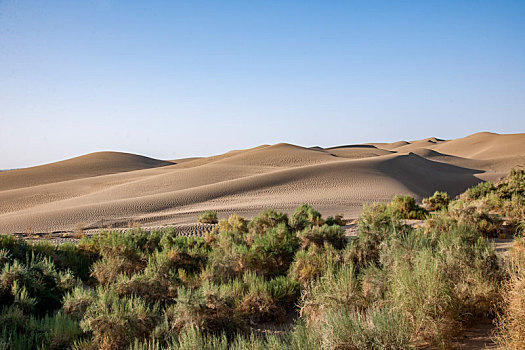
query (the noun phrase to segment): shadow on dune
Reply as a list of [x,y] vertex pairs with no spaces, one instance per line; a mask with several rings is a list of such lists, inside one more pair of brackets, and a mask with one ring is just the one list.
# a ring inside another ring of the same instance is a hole
[[466,189],[482,181],[474,175],[482,173],[484,171],[442,163],[430,160],[411,152],[411,153],[386,160],[378,164],[377,169],[401,183],[420,197],[426,197],[432,195],[436,190],[445,191],[454,196],[462,192]]

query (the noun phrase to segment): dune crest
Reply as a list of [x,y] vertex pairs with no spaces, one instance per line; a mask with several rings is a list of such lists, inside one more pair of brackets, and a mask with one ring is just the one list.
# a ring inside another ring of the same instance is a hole
[[197,213],[209,209],[217,210],[222,217],[234,212],[249,216],[269,207],[289,212],[302,201],[313,204],[326,215],[341,213],[348,217],[356,217],[365,202],[389,200],[395,194],[409,194],[419,199],[440,189],[454,195],[483,180],[495,180],[504,175],[513,167],[525,164],[525,134],[500,135],[491,133],[478,133],[460,139],[444,140],[434,137],[419,140],[339,146],[326,148],[318,146],[307,148],[284,143],[228,152],[217,156],[165,161],[127,153],[113,152],[99,152],[37,167],[0,172],[0,233],[33,231],[44,232],[71,230],[80,223],[85,227],[94,228],[110,225],[118,226],[129,221],[137,221],[143,226],[152,226],[194,222]]

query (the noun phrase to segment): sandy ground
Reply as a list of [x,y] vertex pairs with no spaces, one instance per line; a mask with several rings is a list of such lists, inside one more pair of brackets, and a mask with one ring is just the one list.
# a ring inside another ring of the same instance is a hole
[[36,167],[0,172],[0,233],[48,233],[74,230],[79,227],[90,230],[106,227],[127,227],[131,224],[146,227],[156,227],[194,223],[198,214],[206,209],[217,210],[221,218],[234,212],[249,217],[264,209],[272,207],[290,213],[301,202],[312,204],[326,216],[341,213],[346,217],[357,217],[364,203],[375,201],[388,201],[396,194],[410,194],[418,199],[430,195],[436,190],[444,190],[454,195],[482,180],[495,180],[505,175],[515,165],[525,165],[525,134],[500,135],[489,133],[479,133],[463,138],[447,141],[434,138],[414,141],[401,141],[389,144],[374,143],[326,148],[306,148],[287,144],[265,145],[250,149],[233,151],[213,157],[164,161],[131,154],[112,152],[99,152],[68,160]]

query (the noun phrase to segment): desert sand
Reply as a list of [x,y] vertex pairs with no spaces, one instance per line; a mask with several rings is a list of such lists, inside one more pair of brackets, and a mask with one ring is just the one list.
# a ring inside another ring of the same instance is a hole
[[300,203],[305,202],[313,205],[325,215],[343,213],[345,217],[357,217],[364,203],[376,201],[388,201],[396,194],[408,194],[420,199],[440,189],[454,195],[483,180],[495,181],[502,177],[513,167],[525,164],[525,134],[512,134],[502,135],[484,132],[453,140],[428,139],[390,143],[373,143],[326,148],[317,147],[307,148],[286,144],[266,145],[244,150],[238,150],[211,157],[164,161],[131,154],[115,152],[99,152],[63,161],[35,167],[0,172],[0,233],[11,233],[71,231],[80,226],[88,229],[129,226],[130,221],[145,227],[192,223],[202,210],[216,210],[221,218],[235,212],[249,217],[270,206],[290,213]]

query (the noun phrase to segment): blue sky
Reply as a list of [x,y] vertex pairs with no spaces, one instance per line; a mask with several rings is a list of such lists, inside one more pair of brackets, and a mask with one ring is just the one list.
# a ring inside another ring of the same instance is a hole
[[21,167],[45,163],[99,150],[125,151],[165,159],[216,154],[235,149],[280,142],[288,142],[305,146],[326,146],[374,141],[391,141],[431,137],[454,138],[480,131],[507,133],[525,132],[525,1],[216,1],[2,0],[0,6],[0,169]]

